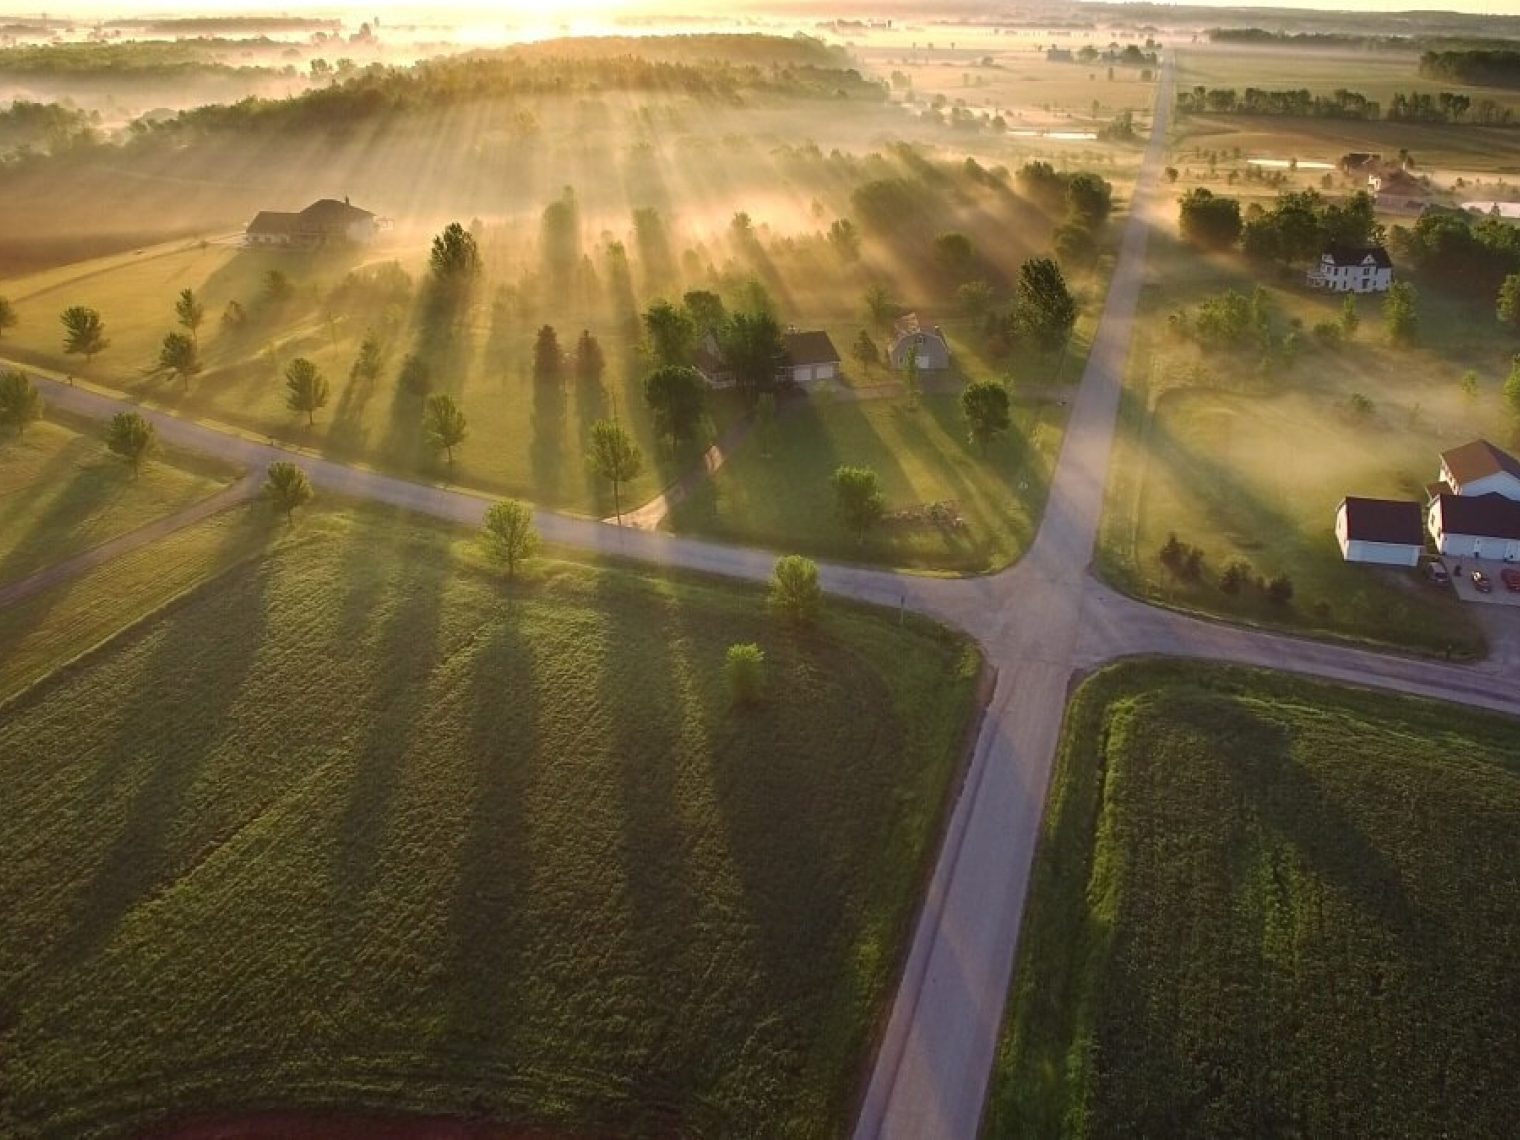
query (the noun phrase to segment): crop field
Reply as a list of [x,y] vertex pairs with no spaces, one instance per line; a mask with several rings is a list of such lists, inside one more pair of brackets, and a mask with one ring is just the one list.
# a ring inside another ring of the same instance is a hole
[[1225,1135],[1504,1136],[1512,1131],[1511,1107],[1519,1094],[1514,947],[1520,932],[1520,731],[1515,722],[1446,706],[1252,672],[1150,662],[1106,670],[1080,688],[1068,716],[1026,910],[1010,1008],[985,1130],[989,1136]]
[[[456,1114],[564,1134],[837,1133],[846,1124],[869,1042],[884,1008],[969,718],[979,659],[964,641],[926,624],[836,605],[813,633],[791,633],[767,613],[759,591],[544,560],[515,585],[481,567],[472,540],[384,513],[305,513],[265,559],[242,564],[5,706],[0,721],[0,779],[8,790],[0,834],[0,1049],[7,1069],[0,1133],[118,1134],[181,1115],[289,1107]],[[752,710],[731,710],[720,667],[727,645],[753,639],[767,654],[767,696]]]
[[[1486,434],[1508,446],[1500,388],[1509,368],[1510,338],[1483,308],[1420,290],[1421,340],[1417,347],[1393,347],[1381,327],[1380,300],[1360,300],[1361,325],[1350,343],[1334,348],[1320,347],[1306,331],[1303,354],[1286,370],[1263,378],[1249,353],[1203,349],[1167,331],[1167,315],[1228,288],[1247,293],[1261,282],[1279,328],[1298,320],[1304,330],[1337,317],[1342,299],[1312,294],[1289,279],[1257,278],[1241,258],[1197,254],[1158,233],[1121,413],[1099,553],[1099,568],[1112,582],[1141,597],[1250,622],[1401,646],[1436,655],[1479,655],[1483,639],[1450,593],[1425,586],[1413,572],[1345,564],[1333,534],[1335,509],[1346,494],[1424,500],[1424,485],[1436,477],[1440,452]],[[1250,587],[1232,595],[1220,588],[1220,572],[1237,560],[1249,565],[1254,576],[1289,575],[1296,589],[1290,605],[1275,604]],[[1192,583],[1167,572],[1158,555],[1170,534],[1205,551],[1203,577]],[[1464,393],[1460,377],[1470,368],[1480,377],[1476,395]],[[1371,400],[1371,411],[1359,414],[1350,404],[1353,393]]]
[[107,451],[98,426],[44,420],[30,426],[19,438],[7,430],[0,437],[0,584],[10,582],[189,505],[214,493],[229,481],[232,472],[207,461],[175,453],[148,463],[136,478],[124,462]]
[[[968,572],[992,571],[1013,562],[1034,537],[1061,441],[1067,409],[1063,401],[1014,402],[1012,430],[982,453],[970,442],[956,395],[925,395],[916,410],[906,398],[802,405],[780,416],[771,455],[767,456],[757,435],[750,435],[728,463],[673,510],[669,523],[675,529],[778,550],[800,550],[839,559]],[[839,465],[868,466],[878,473],[888,512],[902,512],[950,500],[965,526],[956,527],[925,520],[884,521],[860,542],[839,523],[830,478]]]

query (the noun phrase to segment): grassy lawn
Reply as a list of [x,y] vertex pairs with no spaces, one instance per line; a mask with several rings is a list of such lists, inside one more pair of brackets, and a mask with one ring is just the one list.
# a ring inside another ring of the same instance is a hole
[[[471,539],[392,515],[313,513],[263,560],[245,563],[3,707],[0,764],[8,808],[0,822],[0,1052],[7,1068],[0,1133],[130,1133],[164,1116],[281,1106],[469,1114],[560,1134],[837,1134],[846,1127],[868,1045],[883,1012],[971,712],[978,658],[965,641],[926,624],[835,606],[815,633],[793,636],[769,618],[758,591],[545,560],[515,587],[480,568]],[[751,712],[731,712],[720,668],[727,645],[755,639],[768,654],[769,699]],[[230,552],[241,540],[229,532],[199,545]]]
[[[1337,349],[1317,348],[1312,336],[1297,363],[1282,373],[1262,378],[1250,353],[1205,352],[1165,331],[1167,314],[1230,287],[1247,293],[1258,283],[1240,259],[1198,257],[1158,234],[1121,414],[1098,558],[1099,569],[1113,584],[1140,597],[1240,620],[1314,634],[1377,642],[1437,655],[1479,656],[1484,643],[1473,621],[1449,592],[1426,587],[1415,572],[1344,563],[1333,534],[1335,508],[1346,494],[1424,500],[1423,485],[1435,477],[1439,452],[1493,431],[1502,421],[1501,387],[1512,339],[1473,309],[1426,289],[1420,292],[1422,344],[1395,348],[1382,333],[1379,301],[1361,301],[1362,324],[1353,343]],[[1307,329],[1338,314],[1340,303],[1271,276],[1264,281],[1279,328],[1295,318]],[[1231,595],[1219,588],[1221,571],[1240,559],[1261,576],[1289,575],[1295,587],[1291,605],[1274,605],[1253,588]],[[1157,555],[1170,533],[1205,551],[1204,576],[1195,583],[1167,574]],[[1459,378],[1468,367],[1480,373],[1478,396],[1464,395]],[[1372,399],[1373,414],[1359,417],[1348,406],[1354,391]]]
[[[1017,558],[1035,534],[1062,435],[1067,407],[1055,402],[1015,403],[1014,429],[981,456],[969,442],[956,395],[932,395],[915,411],[906,399],[802,404],[779,417],[773,454],[767,459],[753,434],[717,474],[673,510],[669,523],[678,531],[701,533],[748,545],[913,568],[981,572],[1003,567]],[[953,499],[966,525],[961,529],[943,528],[928,522],[885,522],[860,543],[839,524],[830,476],[841,465],[868,465],[879,475],[889,512]]]
[[98,425],[44,420],[29,427],[19,438],[7,431],[0,440],[0,583],[13,581],[207,497],[230,481],[232,471],[199,458],[173,452],[149,462],[137,478],[123,461],[107,452]]
[[1451,707],[1259,673],[1150,662],[1106,670],[1082,686],[1069,713],[1025,917],[1008,1023],[996,1070],[986,1132],[994,1136],[1230,1135],[1383,1136],[1507,1136],[1520,1087],[1512,1060],[1520,1049],[1513,947],[1520,932],[1520,735],[1513,721]]

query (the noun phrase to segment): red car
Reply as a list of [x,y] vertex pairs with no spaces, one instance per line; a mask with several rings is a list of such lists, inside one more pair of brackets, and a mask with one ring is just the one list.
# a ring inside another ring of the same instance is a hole
[[1506,589],[1512,592],[1520,593],[1520,569],[1508,568],[1501,571],[1500,577]]
[[1471,570],[1471,580],[1477,592],[1488,593],[1492,592],[1492,585],[1490,579],[1480,570]]

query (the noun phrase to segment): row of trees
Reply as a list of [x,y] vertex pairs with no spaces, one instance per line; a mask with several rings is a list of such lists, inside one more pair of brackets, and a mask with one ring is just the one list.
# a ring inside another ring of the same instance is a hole
[[1486,125],[1503,125],[1512,117],[1494,102],[1485,100],[1476,105],[1468,95],[1455,91],[1393,93],[1386,108],[1361,93],[1343,88],[1324,96],[1305,89],[1274,90],[1197,87],[1177,93],[1177,108],[1184,113],[1211,113],[1330,119],[1379,120],[1432,123],[1456,123],[1470,121]]
[[1179,204],[1179,228],[1184,239],[1204,249],[1227,249],[1239,241],[1244,252],[1255,259],[1279,261],[1285,265],[1310,261],[1332,246],[1359,247],[1384,241],[1383,227],[1376,220],[1374,199],[1363,190],[1342,201],[1332,201],[1313,189],[1284,191],[1269,208],[1253,203],[1243,213],[1238,199],[1221,196],[1202,186],[1184,193]]

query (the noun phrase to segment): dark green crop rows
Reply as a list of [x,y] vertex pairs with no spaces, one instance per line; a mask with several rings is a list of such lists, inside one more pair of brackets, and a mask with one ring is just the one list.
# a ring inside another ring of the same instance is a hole
[[1071,711],[1034,879],[987,1128],[996,1136],[1512,1136],[1520,1082],[1520,725],[1475,711],[1242,671],[1146,662],[1104,672],[1083,686]]

